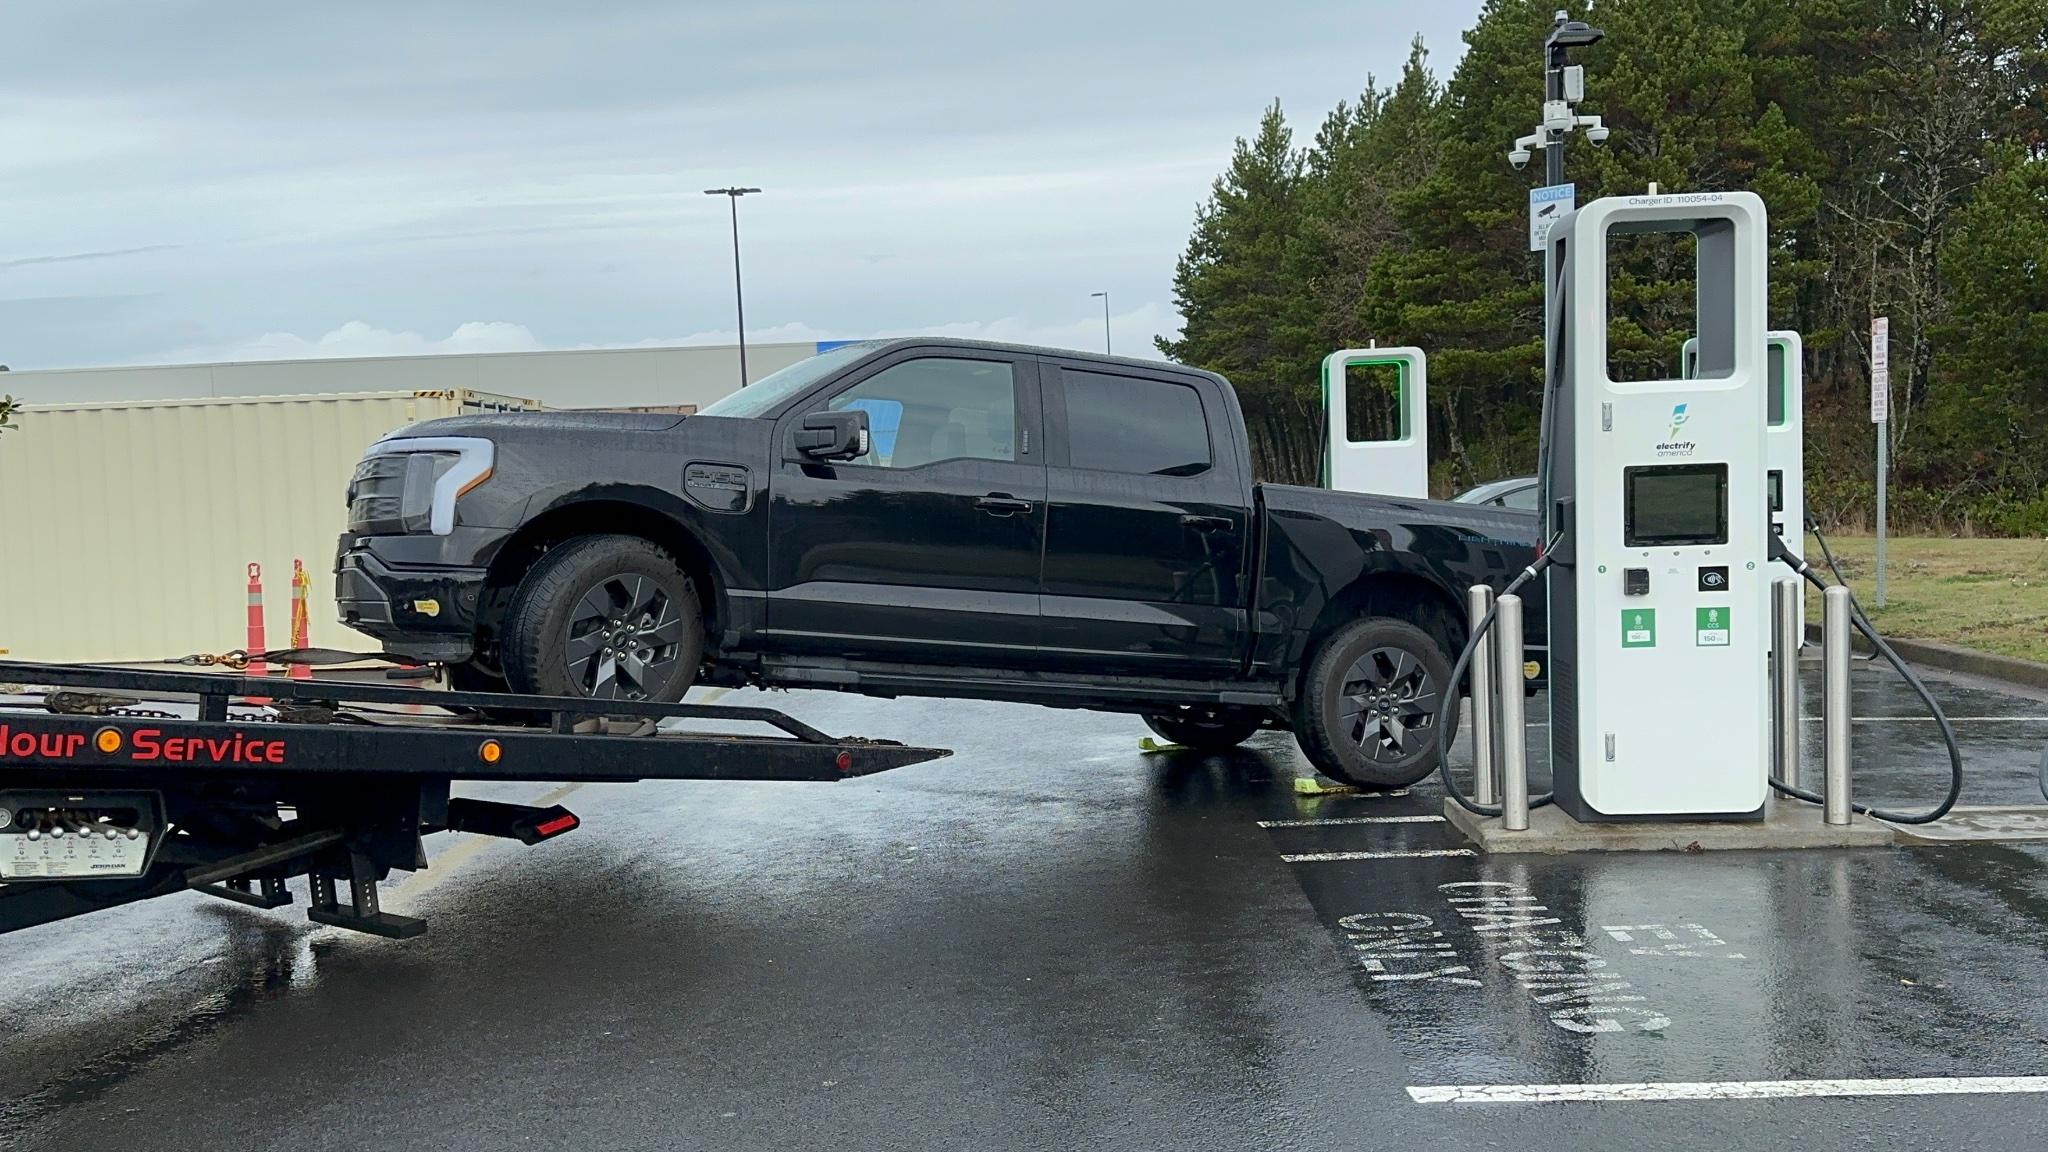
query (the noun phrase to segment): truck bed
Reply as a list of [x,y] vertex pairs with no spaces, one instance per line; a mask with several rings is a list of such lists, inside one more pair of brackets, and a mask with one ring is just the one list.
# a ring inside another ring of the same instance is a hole
[[[378,909],[375,884],[391,870],[425,867],[424,836],[449,829],[537,842],[577,828],[573,813],[450,796],[454,781],[624,782],[650,780],[836,781],[945,757],[944,750],[828,735],[773,709],[463,693],[337,680],[290,680],[0,661],[0,680],[29,686],[0,703],[0,933],[189,888],[266,908],[292,902],[285,881],[307,875],[316,921],[392,936],[416,935],[425,925]],[[483,711],[529,722],[493,723]]]

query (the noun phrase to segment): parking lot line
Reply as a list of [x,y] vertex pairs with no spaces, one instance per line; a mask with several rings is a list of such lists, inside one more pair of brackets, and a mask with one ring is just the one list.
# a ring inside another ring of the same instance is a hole
[[1658,1102],[1663,1101],[1939,1095],[2048,1093],[2048,1076],[1990,1076],[1868,1079],[1579,1084],[1480,1085],[1409,1087],[1409,1095],[1418,1103]]
[[1263,828],[1299,828],[1356,825],[1415,823],[1432,823],[1443,822],[1445,818],[1440,815],[1427,814],[1423,815],[1401,815],[1282,820],[1261,820],[1256,823]]
[[[2048,722],[2048,716],[1998,716],[1948,716],[1950,723],[2001,722]],[[1889,716],[1851,717],[1851,723],[1858,724],[1897,722],[1935,722],[1932,715],[1900,715]],[[1803,717],[1806,723],[1821,723],[1824,718],[1816,716]]]
[[1465,848],[1449,849],[1380,851],[1360,851],[1283,854],[1281,860],[1292,863],[1330,862],[1385,859],[1453,857],[1468,857],[1477,855],[1475,849]]

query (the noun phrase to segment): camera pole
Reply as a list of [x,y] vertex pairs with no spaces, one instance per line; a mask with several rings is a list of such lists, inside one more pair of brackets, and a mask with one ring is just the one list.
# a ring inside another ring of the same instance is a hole
[[[1561,9],[1555,13],[1553,26],[1544,46],[1545,97],[1535,133],[1517,139],[1506,157],[1514,168],[1521,169],[1532,159],[1531,148],[1543,148],[1546,186],[1555,187],[1565,182],[1564,145],[1566,136],[1577,128],[1585,127],[1589,141],[1602,144],[1610,133],[1598,116],[1576,116],[1573,106],[1585,97],[1583,68],[1569,63],[1570,49],[1590,46],[1604,40],[1604,31],[1574,19]],[[1538,496],[1543,538],[1548,539],[1560,529],[1550,496],[1549,454],[1554,394],[1559,384],[1556,339],[1561,317],[1557,278],[1559,274],[1554,245],[1544,245],[1545,378],[1539,439]]]

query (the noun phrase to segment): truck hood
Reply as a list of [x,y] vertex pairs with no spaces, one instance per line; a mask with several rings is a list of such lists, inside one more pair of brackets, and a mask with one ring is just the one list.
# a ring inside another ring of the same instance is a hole
[[495,439],[507,437],[519,439],[565,433],[636,433],[659,432],[674,428],[689,417],[676,414],[598,411],[577,411],[482,413],[441,418],[412,425],[392,434],[391,438],[472,436]]
[[391,439],[438,437],[475,437],[491,440],[497,447],[500,474],[527,463],[555,466],[574,458],[590,475],[629,469],[631,456],[653,454],[668,458],[699,455],[726,460],[762,435],[760,420],[656,413],[573,411],[473,414],[426,421],[392,433]]

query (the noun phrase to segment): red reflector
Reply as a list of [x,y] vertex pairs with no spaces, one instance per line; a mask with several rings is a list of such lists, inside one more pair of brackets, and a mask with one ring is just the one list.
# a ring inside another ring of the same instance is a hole
[[853,766],[853,760],[850,752],[843,751],[837,755],[835,763],[838,770],[843,773],[850,772]]
[[580,820],[574,813],[565,813],[560,816],[551,819],[535,826],[535,832],[542,837],[548,837],[571,830],[579,826]]

